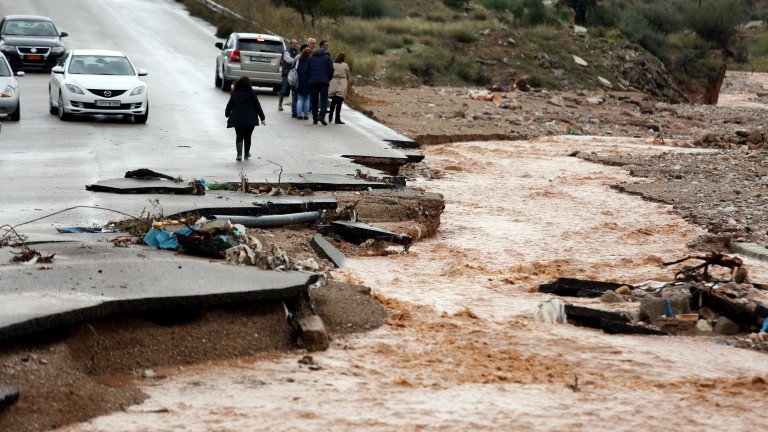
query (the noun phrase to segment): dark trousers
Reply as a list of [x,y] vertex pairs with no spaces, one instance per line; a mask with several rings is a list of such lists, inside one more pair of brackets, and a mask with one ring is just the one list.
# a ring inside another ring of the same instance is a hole
[[311,87],[310,103],[313,116],[313,121],[316,123],[321,118],[325,116],[327,111],[329,84],[315,83],[310,85]]
[[331,121],[335,110],[335,121],[340,122],[340,112],[342,103],[344,100],[344,98],[337,96],[332,96],[328,115],[329,119],[327,120]]
[[288,96],[291,90],[290,86],[288,82],[287,75],[282,77],[280,96],[284,96],[282,97]]
[[254,126],[249,126],[245,127],[235,127],[236,137],[236,145],[237,155],[240,156],[242,155],[244,150],[246,155],[250,154],[251,140],[252,134],[255,128]]

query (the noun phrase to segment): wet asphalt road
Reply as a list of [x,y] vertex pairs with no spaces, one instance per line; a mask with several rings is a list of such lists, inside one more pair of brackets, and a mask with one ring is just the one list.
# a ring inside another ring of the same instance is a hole
[[[0,0],[0,14],[38,14],[52,17],[61,31],[69,33],[65,41],[69,49],[83,48],[124,50],[136,65],[150,71],[144,79],[149,89],[150,116],[147,124],[134,124],[131,118],[116,116],[76,116],[74,120],[65,122],[48,113],[48,72],[29,72],[21,79],[21,121],[16,123],[1,117],[0,148],[0,224],[16,225],[74,206],[99,206],[134,214],[151,207],[149,199],[158,198],[161,204],[171,205],[179,198],[171,196],[122,195],[88,192],[84,186],[103,180],[123,177],[126,171],[145,168],[188,180],[204,178],[208,182],[240,181],[241,175],[260,180],[324,174],[351,176],[359,166],[341,155],[365,155],[383,157],[404,157],[382,141],[382,135],[398,135],[357,113],[348,112],[346,125],[312,126],[310,121],[301,122],[290,118],[290,110],[277,111],[277,97],[267,89],[258,89],[268,124],[255,130],[251,161],[235,162],[234,131],[225,127],[224,107],[229,95],[214,87],[215,44],[215,29],[201,20],[190,16],[180,3],[169,0],[24,0]],[[51,232],[52,226],[100,224],[115,218],[115,214],[95,209],[78,209],[23,226],[26,232]]]

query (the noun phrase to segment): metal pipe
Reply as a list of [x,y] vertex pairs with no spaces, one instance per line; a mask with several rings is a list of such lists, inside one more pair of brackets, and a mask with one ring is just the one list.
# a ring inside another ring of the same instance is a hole
[[316,222],[321,216],[321,211],[306,212],[286,214],[255,216],[221,215],[212,215],[211,218],[219,220],[224,220],[228,219],[233,224],[240,224],[246,227],[254,228],[277,227],[286,225]]

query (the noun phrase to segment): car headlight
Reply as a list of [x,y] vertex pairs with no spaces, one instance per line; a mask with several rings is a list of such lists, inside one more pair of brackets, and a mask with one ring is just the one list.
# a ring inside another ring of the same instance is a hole
[[5,52],[11,53],[15,53],[16,52],[16,48],[14,45],[6,44],[0,44],[0,51]]
[[51,49],[51,53],[54,54],[61,54],[65,52],[66,51],[64,47],[54,47]]
[[71,92],[72,93],[84,95],[84,92],[78,87],[72,84],[67,84],[65,85],[67,89],[67,90]]
[[143,94],[145,90],[145,86],[141,85],[143,86],[139,86],[132,90],[132,91],[130,94],[130,96],[135,96]]
[[16,92],[15,88],[9,85],[5,87],[5,88],[0,96],[0,98],[9,98],[13,97],[16,93]]

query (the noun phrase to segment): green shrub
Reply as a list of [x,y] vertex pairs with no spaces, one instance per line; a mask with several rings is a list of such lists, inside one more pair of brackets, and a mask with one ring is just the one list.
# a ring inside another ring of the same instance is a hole
[[499,12],[505,12],[510,10],[511,0],[478,0],[477,3],[487,9]]
[[744,17],[742,6],[738,0],[716,0],[703,3],[701,7],[688,6],[685,10],[685,24],[703,39],[712,43],[721,48],[726,48],[733,43],[734,38],[738,32],[738,25],[743,21]]
[[624,18],[622,27],[625,35],[629,40],[640,45],[665,63],[668,59],[665,37],[654,30],[646,19],[636,11],[630,11]]
[[618,26],[621,21],[621,11],[617,8],[604,6],[598,3],[590,12],[589,20],[591,27],[606,27],[610,28]]
[[672,12],[669,5],[651,4],[647,4],[643,5],[639,5],[636,9],[636,12],[648,22],[648,25],[656,31],[664,34],[668,34],[680,31],[682,28],[682,17],[676,13]]
[[447,6],[451,8],[463,8],[467,2],[463,0],[442,0],[442,3]]
[[379,42],[374,42],[369,45],[367,51],[372,54],[377,55],[381,55],[385,53],[386,51],[386,47],[382,44]]
[[381,0],[343,0],[342,3],[346,10],[346,15],[351,16],[360,17],[366,19],[372,19],[384,17],[391,14],[385,5]]
[[523,25],[529,27],[544,24],[547,20],[547,12],[545,7],[541,0],[524,0],[523,2],[524,10],[522,18]]
[[347,57],[347,61],[350,66],[353,76],[359,75],[365,78],[371,78],[375,76],[377,71],[377,57],[369,55],[352,55]]
[[447,29],[447,42],[454,41],[460,43],[471,43],[477,41],[477,31],[473,29],[466,26],[454,26]]

